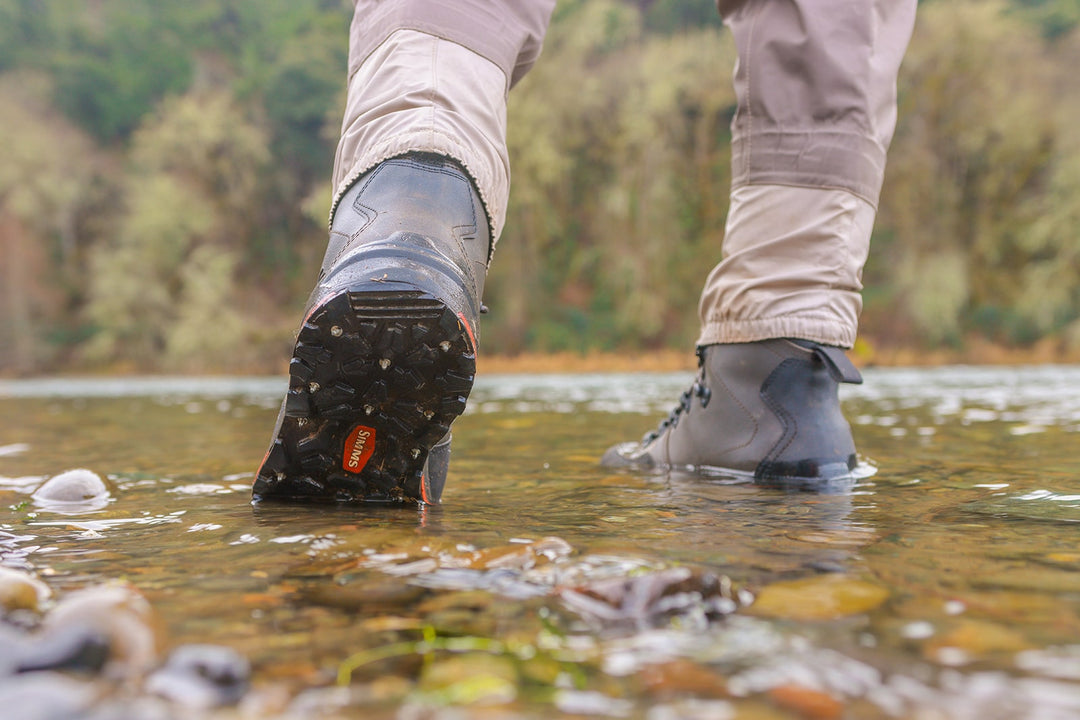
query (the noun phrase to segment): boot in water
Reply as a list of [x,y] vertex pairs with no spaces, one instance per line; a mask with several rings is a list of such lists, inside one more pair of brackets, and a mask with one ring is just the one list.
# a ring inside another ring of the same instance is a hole
[[450,451],[450,425],[463,412],[474,378],[481,298],[491,247],[487,215],[471,180],[456,163],[436,155],[413,154],[385,161],[357,179],[334,210],[328,249],[296,340],[290,367],[290,382],[269,447],[253,485],[253,500],[352,503],[366,501],[438,503],[445,483]]
[[794,489],[820,490],[853,479],[858,464],[851,430],[842,413],[837,392],[840,383],[862,383],[861,376],[841,349],[802,340],[776,339],[749,343],[709,345],[698,349],[699,376],[667,419],[639,442],[624,443],[608,449],[601,461],[604,466],[646,469],[680,469],[703,473],[750,476],[760,483]]

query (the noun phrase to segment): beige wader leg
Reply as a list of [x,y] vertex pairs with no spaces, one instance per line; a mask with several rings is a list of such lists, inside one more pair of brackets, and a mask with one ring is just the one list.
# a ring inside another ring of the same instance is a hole
[[358,0],[351,28],[347,103],[333,176],[335,205],[351,183],[368,169],[389,158],[416,151],[447,155],[462,164],[475,182],[489,218],[493,240],[497,238],[504,224],[509,191],[510,173],[506,147],[506,97],[510,87],[524,75],[537,59],[555,0],[522,0],[499,2],[476,0],[401,0],[397,2]]
[[728,2],[718,3],[739,49],[735,75],[738,109],[733,122],[732,194],[722,261],[708,277],[700,305],[702,328],[699,345],[753,341],[781,337],[795,337],[843,347],[853,345],[861,303],[861,278],[884,172],[886,153],[896,122],[896,75],[913,28],[916,0],[865,0],[855,3],[832,0],[755,0]]

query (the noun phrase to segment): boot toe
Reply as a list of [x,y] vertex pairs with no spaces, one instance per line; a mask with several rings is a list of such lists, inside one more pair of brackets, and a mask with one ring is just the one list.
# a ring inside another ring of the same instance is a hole
[[649,453],[645,446],[637,442],[623,442],[608,448],[603,455],[600,462],[603,467],[612,469],[623,468],[628,468],[646,470],[656,468],[656,461]]

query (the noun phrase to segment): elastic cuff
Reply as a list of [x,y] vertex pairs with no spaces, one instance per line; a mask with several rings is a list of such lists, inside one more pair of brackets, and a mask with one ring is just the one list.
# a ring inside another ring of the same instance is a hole
[[366,149],[353,163],[349,172],[334,190],[329,219],[331,223],[338,203],[354,182],[370,169],[387,160],[414,152],[429,152],[447,157],[460,164],[475,186],[482,202],[489,225],[490,236],[497,241],[505,221],[506,211],[505,202],[498,202],[506,194],[492,189],[508,185],[508,181],[499,182],[495,179],[486,162],[477,161],[475,154],[449,135],[426,130],[404,133],[386,138]]
[[847,349],[854,346],[856,330],[845,323],[838,322],[833,318],[813,316],[784,316],[743,321],[733,320],[711,320],[705,323],[696,344],[702,346],[717,344],[743,343],[780,338],[802,339]]
[[486,210],[493,240],[497,239],[504,223],[509,192],[510,173],[506,142],[506,99],[502,71],[487,59],[454,42],[411,30],[397,31],[369,55],[349,80],[346,110],[334,168],[334,197],[331,214],[342,196],[356,179],[382,161],[412,152],[426,152],[446,156],[458,162],[472,178]]

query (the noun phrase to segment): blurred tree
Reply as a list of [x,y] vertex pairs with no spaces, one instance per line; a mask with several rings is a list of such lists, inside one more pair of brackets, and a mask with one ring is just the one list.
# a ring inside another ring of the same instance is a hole
[[[608,123],[620,90],[601,75],[611,53],[640,35],[639,14],[623,3],[575,1],[558,3],[546,42],[545,56],[510,97],[508,142],[514,176],[506,227],[495,255],[485,297],[494,310],[487,325],[494,327],[492,348],[517,352],[530,344],[530,335],[542,319],[560,316],[553,300],[560,286],[587,278],[586,260],[598,257],[584,234],[584,223],[597,201],[597,188],[606,182],[611,171],[605,149],[611,136]],[[566,346],[567,341],[548,344]],[[540,301],[545,312],[537,312]]]
[[[258,93],[265,108],[274,144],[275,155],[287,165],[288,175],[297,177],[297,186],[306,187],[311,181],[321,181],[330,171],[344,104],[348,18],[341,1],[304,4],[297,4],[293,0],[247,1],[241,31],[252,47],[240,60],[239,92],[242,98],[248,91]],[[332,137],[323,131],[328,120],[332,122]]]
[[186,4],[146,2],[142,0],[113,0],[97,3],[84,3],[71,0],[50,0],[69,9],[70,25],[60,37],[52,61],[56,82],[56,104],[72,119],[103,142],[123,140],[166,94],[185,90],[191,80],[192,58],[187,42],[190,37],[185,20],[192,13]]
[[489,283],[497,349],[514,351],[527,346],[545,350],[673,343],[688,347],[696,333],[696,298],[708,269],[718,260],[727,190],[728,127],[734,100],[729,82],[731,49],[715,28],[669,37],[642,35],[641,15],[616,2],[563,3],[557,10],[544,59],[510,98],[510,148],[515,180],[508,221]]
[[1004,340],[1029,340],[1026,321],[1014,312],[1020,284],[1016,279],[1028,257],[1023,241],[1035,216],[1034,201],[1044,189],[1060,133],[1054,117],[1050,62],[1036,33],[1006,16],[1003,3],[957,1],[926,4],[921,8],[914,42],[905,61],[900,78],[901,121],[893,144],[879,223],[892,239],[875,268],[887,267],[888,277],[871,279],[893,284],[920,336],[933,342],[959,341],[967,331],[977,330]]
[[86,200],[91,178],[95,171],[95,156],[90,141],[48,105],[48,82],[40,76],[10,73],[0,76],[0,135],[0,244],[0,365],[0,369],[24,372],[39,368],[53,350],[46,341],[51,331],[64,326],[64,272],[76,259],[74,228],[77,214]]
[[671,34],[697,30],[707,27],[718,29],[723,25],[714,0],[646,0],[641,3],[644,16],[644,27],[647,33]]
[[1019,15],[1028,21],[1036,24],[1040,29],[1043,36],[1051,40],[1055,40],[1066,35],[1080,24],[1080,0],[1012,0]]
[[53,5],[35,0],[0,0],[0,73],[18,66],[24,69],[40,67],[42,51],[54,45],[56,19],[50,16],[50,11],[55,9]]
[[1053,99],[1049,114],[1057,129],[1053,157],[1049,163],[1045,184],[1031,201],[1033,222],[1018,241],[1027,256],[1023,269],[1021,291],[1017,300],[1017,313],[1027,321],[1032,336],[1061,333],[1067,346],[1073,349],[1080,348],[1080,121],[1080,91],[1073,70],[1080,62],[1080,32],[1074,31],[1066,38],[1061,38],[1054,51],[1053,65],[1058,71],[1048,91]]
[[620,113],[613,122],[620,146],[612,149],[616,172],[604,193],[604,209],[594,218],[593,231],[606,240],[606,267],[599,278],[619,299],[615,320],[622,336],[650,346],[672,345],[690,348],[698,332],[697,303],[705,275],[719,259],[729,184],[729,126],[736,102],[729,78],[734,56],[729,42],[715,30],[703,30],[669,38],[650,38],[639,52],[621,64],[631,69],[632,77],[623,89]]
[[[290,328],[309,288],[324,246],[329,173],[343,105],[350,0],[195,0],[183,3],[149,3],[144,0],[0,0],[0,129],[2,258],[0,268],[0,368],[39,366],[82,340],[93,323],[92,357],[151,368],[166,358],[176,368],[243,359],[283,356]],[[490,351],[687,346],[696,334],[695,308],[701,281],[718,258],[727,201],[732,48],[709,0],[559,0],[541,62],[510,97],[510,146],[514,179],[508,219],[489,283],[485,346]],[[1080,65],[1080,0],[925,0],[900,82],[900,119],[866,277],[865,331],[888,342],[960,343],[972,332],[1014,344],[1049,335],[1080,343],[1080,176],[1080,89],[1072,69]]]
[[[329,179],[344,106],[348,26],[352,8],[351,0],[235,0],[226,4],[210,2],[217,10],[205,24],[205,47],[224,54],[233,72],[236,98],[247,107],[259,109],[269,133],[271,158],[260,185],[260,226],[253,234],[245,254],[271,294],[267,299],[276,305],[288,303],[301,307],[325,245],[326,213],[329,207]],[[325,208],[314,215],[306,209],[317,205]]]
[[236,274],[236,248],[243,248],[258,211],[256,196],[259,175],[268,158],[266,132],[246,117],[227,94],[191,94],[165,101],[135,134],[124,191],[125,209],[114,239],[96,246],[91,265],[89,313],[99,329],[87,350],[95,360],[127,360],[146,368],[164,359],[165,363],[190,369],[222,363],[225,348],[243,348],[245,324],[239,314],[243,304],[235,300],[244,282]]

